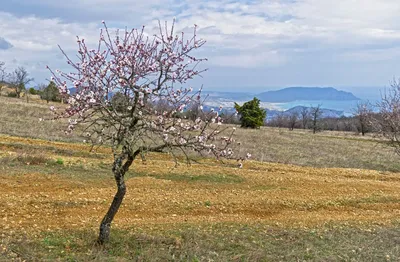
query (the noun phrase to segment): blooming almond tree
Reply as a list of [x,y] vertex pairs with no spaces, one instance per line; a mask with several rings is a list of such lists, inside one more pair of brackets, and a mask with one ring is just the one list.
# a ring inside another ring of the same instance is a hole
[[[195,91],[188,87],[182,86],[189,80],[201,74],[204,70],[197,69],[200,63],[206,59],[198,59],[190,53],[204,45],[204,40],[197,38],[195,24],[193,36],[186,38],[184,33],[174,34],[174,23],[170,27],[159,24],[159,33],[149,38],[143,29],[117,31],[113,37],[105,22],[100,34],[100,39],[95,49],[89,49],[84,40],[78,37],[78,60],[74,61],[60,48],[73,71],[68,73],[49,69],[52,74],[52,79],[57,85],[60,91],[67,99],[68,107],[64,110],[52,109],[58,118],[69,118],[69,124],[65,133],[71,133],[79,124],[85,128],[86,140],[94,146],[105,145],[111,146],[113,154],[112,170],[117,186],[117,191],[108,211],[101,222],[98,243],[102,244],[109,240],[111,224],[123,200],[126,190],[124,176],[137,156],[143,157],[149,152],[169,152],[175,156],[179,152],[189,160],[192,152],[211,155],[217,158],[233,158],[235,141],[233,140],[234,128],[223,127],[217,110],[212,110],[195,119],[181,119],[176,116],[195,103],[202,109],[201,90]],[[168,104],[164,111],[157,111],[154,105],[160,102]],[[76,91],[69,95],[69,89],[72,85]]]

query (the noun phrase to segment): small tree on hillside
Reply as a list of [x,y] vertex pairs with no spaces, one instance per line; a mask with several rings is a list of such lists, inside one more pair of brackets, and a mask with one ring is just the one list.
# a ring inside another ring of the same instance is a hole
[[2,90],[4,87],[6,83],[5,82],[7,75],[5,68],[5,62],[0,61],[0,97],[2,94]]
[[314,135],[319,129],[318,122],[322,114],[321,105],[317,105],[316,107],[311,107],[310,110],[310,114],[312,123],[312,127],[313,133]]
[[50,81],[50,82],[47,86],[43,85],[40,88],[40,96],[42,100],[46,100],[48,104],[49,102],[50,101],[57,102],[61,101],[60,94],[60,93],[56,84],[52,81]]
[[303,107],[300,113],[301,116],[301,120],[303,129],[306,129],[309,121],[310,119],[310,112],[308,108],[307,107]]
[[[177,152],[183,152],[189,162],[191,152],[208,154],[217,158],[232,158],[234,154],[233,141],[234,128],[221,126],[217,112],[204,113],[205,122],[199,118],[193,120],[182,120],[173,116],[178,112],[184,112],[187,105],[200,100],[201,90],[192,94],[192,89],[181,86],[204,71],[196,69],[204,59],[195,58],[191,53],[202,46],[205,41],[197,37],[195,25],[194,34],[186,40],[183,33],[179,35],[174,33],[174,25],[169,29],[160,25],[158,34],[151,38],[144,33],[144,28],[140,30],[126,30],[112,38],[105,23],[104,28],[100,33],[100,39],[96,49],[89,49],[84,39],[78,38],[78,61],[73,61],[63,52],[69,64],[76,73],[52,72],[53,78],[62,94],[67,95],[69,85],[73,84],[77,91],[68,98],[68,107],[63,111],[52,108],[57,116],[69,118],[67,133],[72,132],[77,125],[84,124],[86,128],[86,139],[94,145],[101,145],[106,143],[111,146],[113,157],[112,170],[117,187],[117,192],[106,214],[101,222],[98,243],[103,244],[109,239],[111,224],[123,200],[126,190],[124,178],[136,157],[151,152],[170,152],[174,157]],[[154,104],[158,101],[164,101],[169,105],[162,111],[154,111]],[[119,100],[118,109],[114,105],[110,93],[118,93],[125,98]]]
[[35,95],[39,94],[39,91],[32,87],[31,88],[30,87],[28,91],[30,95]]
[[297,123],[298,117],[299,116],[298,112],[291,112],[288,117],[288,126],[289,130],[293,131]]
[[278,112],[275,116],[271,121],[272,126],[274,126],[280,128],[285,127],[285,125],[287,122],[286,115],[285,117],[284,112]]
[[354,116],[356,117],[358,123],[357,124],[357,128],[360,133],[361,133],[363,137],[369,130],[370,126],[370,118],[373,111],[369,102],[359,102],[354,112]]
[[[202,114],[202,110],[201,101],[196,101],[194,102],[193,102],[189,105],[188,106],[186,113],[186,117],[191,120],[194,120],[200,117],[201,119]],[[222,118],[222,114],[220,117]]]
[[[17,98],[20,98],[21,94],[21,92],[25,90],[26,89],[26,85],[34,79],[29,77],[29,73],[27,71],[24,67],[18,67],[18,68],[14,70],[14,71],[11,75],[11,86],[14,90],[17,96]],[[28,95],[27,98],[28,100]]]
[[251,128],[258,128],[264,125],[264,121],[266,117],[266,112],[264,109],[260,108],[260,100],[256,98],[253,98],[253,100],[246,102],[241,106],[236,103],[235,104],[235,108],[240,116],[241,125],[242,127]]
[[382,96],[381,101],[377,103],[378,113],[372,114],[370,122],[372,127],[379,133],[385,137],[390,140],[390,146],[394,147],[397,154],[400,154],[400,82],[394,81],[389,91],[384,93]]

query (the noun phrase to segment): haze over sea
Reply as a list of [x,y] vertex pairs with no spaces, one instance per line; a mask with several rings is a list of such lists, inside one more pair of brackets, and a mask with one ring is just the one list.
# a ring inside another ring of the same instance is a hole
[[287,110],[296,106],[304,106],[309,107],[314,106],[321,105],[322,108],[331,109],[340,111],[344,111],[344,114],[347,116],[353,114],[355,107],[356,109],[357,103],[361,101],[359,100],[340,101],[324,100],[298,100],[300,101],[296,101],[284,103],[274,103],[272,107],[281,110]]
[[286,110],[291,108],[295,106],[315,106],[320,104],[322,108],[332,109],[336,110],[343,111],[346,116],[354,113],[354,110],[358,103],[362,101],[368,101],[374,106],[381,98],[381,91],[383,94],[388,87],[352,87],[348,88],[345,87],[336,89],[351,92],[357,97],[361,99],[361,100],[336,101],[332,100],[306,100],[296,101],[284,103],[275,104],[276,107],[282,110]]
[[[273,103],[261,102],[262,106],[269,109],[280,110],[284,111],[297,106],[305,106],[307,107],[321,105],[322,108],[331,109],[341,111],[343,111],[346,116],[353,114],[354,110],[359,102],[366,101],[370,102],[374,106],[381,98],[381,94],[385,92],[389,87],[389,83],[388,85],[379,87],[334,87],[335,89],[350,92],[352,93],[361,100],[347,100],[343,101],[331,100],[300,100],[282,103]],[[227,88],[210,88],[205,90],[221,91],[225,92],[229,90],[229,92],[235,92],[239,93],[245,90],[255,96],[262,92],[273,90],[278,90],[286,87],[275,88],[251,87],[250,88],[246,88],[239,91],[238,89],[234,90],[235,89],[230,90]]]

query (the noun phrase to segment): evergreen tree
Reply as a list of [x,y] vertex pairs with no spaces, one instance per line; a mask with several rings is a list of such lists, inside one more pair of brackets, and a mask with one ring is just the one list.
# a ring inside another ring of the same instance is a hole
[[250,128],[258,128],[264,124],[264,120],[266,117],[266,112],[264,109],[260,108],[260,100],[256,98],[253,98],[253,100],[246,102],[241,106],[236,103],[235,104],[235,108],[240,115],[241,126],[243,127]]
[[42,89],[40,93],[41,99],[46,100],[48,104],[49,101],[57,102],[59,102],[61,101],[61,97],[58,89],[56,85],[52,80],[47,87],[42,87]]

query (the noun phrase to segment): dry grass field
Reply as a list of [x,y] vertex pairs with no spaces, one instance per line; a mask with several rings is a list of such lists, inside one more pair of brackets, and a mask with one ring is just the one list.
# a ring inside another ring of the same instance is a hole
[[[400,157],[390,148],[385,145],[384,141],[375,138],[371,135],[364,137],[348,132],[335,132],[325,131],[313,135],[309,130],[298,130],[290,131],[286,129],[265,127],[260,130],[243,129],[237,128],[237,140],[242,142],[242,152],[250,152],[254,156],[254,160],[287,164],[292,164],[304,166],[356,168],[400,172]],[[84,138],[80,137],[78,132],[71,136],[65,136],[63,131],[66,126],[66,121],[47,121],[39,122],[39,118],[51,118],[49,107],[54,104],[41,101],[36,101],[27,104],[23,99],[19,100],[11,98],[0,97],[0,134],[7,134],[20,137],[38,138],[53,141],[76,142],[82,142]],[[58,108],[63,106],[55,103]]]
[[219,163],[213,160],[201,159],[199,164],[175,166],[168,154],[151,154],[145,163],[135,162],[127,177],[128,192],[114,223],[111,242],[101,249],[93,245],[101,218],[107,210],[115,190],[110,170],[111,158],[107,147],[91,153],[87,145],[79,142],[80,137],[63,137],[59,123],[36,121],[46,111],[47,105],[24,103],[16,100],[0,98],[0,222],[0,261],[229,261],[400,261],[400,173],[396,173],[399,159],[379,141],[369,138],[361,138],[352,134],[322,133],[314,136],[302,130],[291,132],[277,129],[241,130],[238,135],[257,159],[245,162],[243,169],[238,169],[233,162]]

